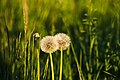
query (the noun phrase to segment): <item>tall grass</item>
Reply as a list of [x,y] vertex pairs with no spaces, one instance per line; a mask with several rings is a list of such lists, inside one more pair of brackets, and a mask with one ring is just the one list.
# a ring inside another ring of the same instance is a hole
[[62,73],[61,75],[63,80],[119,80],[120,70],[119,65],[120,67],[120,36],[120,1],[118,0],[57,0],[51,0],[53,1],[47,0],[10,0],[0,0],[0,57],[0,80],[51,80],[52,78],[50,63],[49,59],[49,55],[41,51],[40,46],[40,39],[35,40],[34,33],[39,33],[42,37],[46,35],[53,35],[59,32],[62,32],[70,35],[71,40],[71,44],[70,48],[65,51],[62,51],[63,55],[62,59],[59,59],[61,55],[59,51],[52,55],[52,59],[54,63],[54,80],[58,80],[60,75],[60,60],[62,61]]

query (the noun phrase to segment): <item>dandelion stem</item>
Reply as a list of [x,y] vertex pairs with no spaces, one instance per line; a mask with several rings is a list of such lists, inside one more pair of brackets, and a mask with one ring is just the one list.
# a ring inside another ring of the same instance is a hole
[[49,53],[50,57],[51,65],[52,76],[52,80],[54,80],[54,73],[53,62],[52,57],[52,53]]
[[40,68],[39,57],[39,49],[37,49],[37,53],[38,65],[38,73],[37,71],[38,76],[38,80],[40,80]]
[[63,52],[61,47],[61,53],[60,64],[60,73],[59,80],[62,80],[62,64]]

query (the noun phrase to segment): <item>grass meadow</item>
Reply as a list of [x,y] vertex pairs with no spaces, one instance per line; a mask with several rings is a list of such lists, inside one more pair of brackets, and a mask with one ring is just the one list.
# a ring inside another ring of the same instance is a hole
[[[120,80],[120,0],[0,0],[0,80],[116,80]],[[70,46],[66,50],[60,51],[59,50],[53,53],[52,54],[52,61],[50,60],[51,58],[48,53],[46,53],[41,50],[40,43],[41,40],[44,36],[51,35],[53,36],[58,33],[65,33],[70,37],[71,41]],[[51,62],[53,62],[53,67],[55,68],[51,72],[52,65],[51,67]],[[39,33],[39,37],[35,37],[35,33]],[[60,79],[60,68],[62,72]],[[61,58],[61,53],[63,53],[62,61]],[[62,62],[62,70],[61,67],[61,60]],[[52,74],[54,71],[54,77]]]

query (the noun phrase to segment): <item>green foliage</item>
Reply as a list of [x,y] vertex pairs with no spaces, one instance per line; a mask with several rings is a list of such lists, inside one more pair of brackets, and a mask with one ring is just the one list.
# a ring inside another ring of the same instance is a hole
[[[50,62],[49,58],[49,54],[42,52],[39,47],[41,38],[47,35],[53,35],[59,32],[65,33],[69,35],[71,39],[71,46],[65,51],[63,51],[62,79],[65,80],[115,80],[119,79],[120,71],[120,36],[120,0],[28,0],[28,26],[27,37],[24,29],[25,25],[24,26],[23,7],[24,0],[0,0],[0,80],[37,80],[39,76],[41,80],[51,80],[52,78]],[[54,66],[54,75],[55,80],[59,80],[60,58],[60,51],[53,53],[52,55]],[[40,34],[40,38],[36,40],[33,36],[36,32]],[[40,68],[40,74],[37,73]]]

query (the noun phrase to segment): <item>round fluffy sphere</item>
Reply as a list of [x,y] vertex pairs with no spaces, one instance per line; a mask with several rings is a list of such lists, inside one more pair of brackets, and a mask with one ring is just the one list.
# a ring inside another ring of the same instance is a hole
[[59,33],[55,35],[55,40],[58,42],[59,46],[59,50],[62,48],[64,50],[68,48],[70,44],[71,40],[70,42],[70,37],[67,35],[63,33]]
[[46,36],[45,38],[44,36],[40,43],[41,50],[46,53],[52,53],[56,51],[59,47],[57,42],[55,40],[53,36]]

